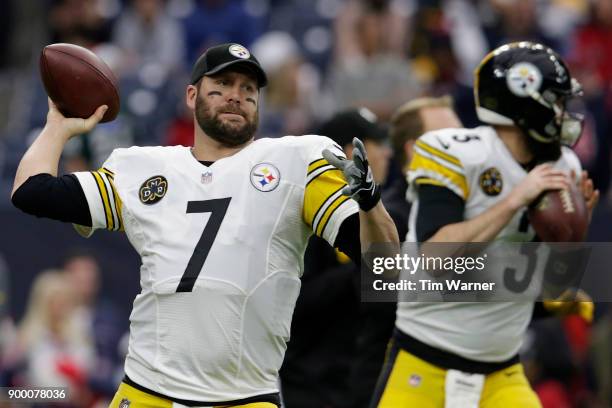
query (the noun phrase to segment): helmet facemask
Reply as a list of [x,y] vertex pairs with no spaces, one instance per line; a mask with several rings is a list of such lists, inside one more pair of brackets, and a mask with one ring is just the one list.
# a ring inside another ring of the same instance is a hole
[[544,127],[545,136],[532,129],[526,129],[529,135],[538,142],[543,143],[557,143],[570,147],[574,146],[580,137],[582,133],[584,114],[578,112],[583,106],[579,97],[583,94],[581,86],[577,80],[572,78],[572,88],[570,92],[547,90],[542,94],[536,91],[532,92],[528,95],[542,105],[554,112],[552,120]]

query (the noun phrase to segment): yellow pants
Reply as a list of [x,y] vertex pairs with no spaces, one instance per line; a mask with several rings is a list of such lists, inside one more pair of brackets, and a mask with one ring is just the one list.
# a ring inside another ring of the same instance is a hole
[[[445,398],[445,379],[447,370],[431,364],[399,348],[396,353],[391,353],[390,358],[385,365],[385,376],[381,377],[377,387],[379,391],[371,407],[384,408],[444,408]],[[521,364],[516,364],[486,376],[480,402],[480,408],[542,408],[538,398],[531,388],[526,378]]]
[[[170,400],[146,393],[127,384],[121,383],[112,401],[109,406],[109,408],[172,408],[174,403]],[[278,408],[275,404],[267,402],[256,402],[238,405],[229,405],[217,406],[213,408],[228,408],[232,407],[255,408]]]

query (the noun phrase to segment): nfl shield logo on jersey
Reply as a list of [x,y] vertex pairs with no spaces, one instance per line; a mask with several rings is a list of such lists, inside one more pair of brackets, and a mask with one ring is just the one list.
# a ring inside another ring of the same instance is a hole
[[254,187],[260,191],[265,192],[269,192],[275,189],[279,185],[280,179],[280,173],[278,169],[273,165],[269,163],[259,163],[252,168],[250,175],[251,182]]
[[131,402],[131,401],[126,398],[123,398],[120,402],[118,406],[118,408],[128,408],[130,406]]
[[201,175],[201,183],[204,184],[208,184],[213,181],[212,180],[213,176],[212,172],[208,171]]

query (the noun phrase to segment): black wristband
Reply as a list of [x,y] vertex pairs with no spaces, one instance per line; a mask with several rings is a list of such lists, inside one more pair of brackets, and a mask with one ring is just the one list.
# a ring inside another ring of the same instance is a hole
[[377,205],[381,198],[381,189],[378,184],[374,184],[374,189],[372,193],[359,198],[358,203],[361,210],[367,212],[373,208]]

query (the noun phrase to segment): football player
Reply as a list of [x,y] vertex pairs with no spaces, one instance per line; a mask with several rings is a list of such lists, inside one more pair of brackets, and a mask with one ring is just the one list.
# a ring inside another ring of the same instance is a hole
[[46,126],[24,156],[17,171],[12,196],[13,204],[28,213],[74,223],[82,234],[89,235],[97,228],[124,232],[142,259],[140,274],[142,291],[134,300],[124,378],[110,406],[115,407],[227,406],[270,407],[279,405],[277,377],[285,352],[294,305],[299,291],[304,252],[309,237],[314,233],[359,261],[361,250],[374,242],[398,242],[395,227],[380,201],[380,189],[373,180],[362,143],[356,141],[353,160],[347,161],[341,149],[328,138],[315,135],[253,140],[257,128],[260,88],[266,85],[266,74],[249,50],[238,44],[225,44],[209,48],[194,65],[190,83],[186,89],[186,103],[194,112],[195,131],[193,147],[135,147],[115,150],[99,170],[56,177],[59,158],[67,139],[93,129],[107,108],[103,105],[88,119],[65,118],[50,100]]
[[[482,121],[491,125],[470,129],[456,128],[433,131],[425,134],[417,141],[408,173],[409,190],[415,197],[409,221],[408,242],[486,242],[494,240],[531,241],[536,236],[525,217],[527,206],[545,190],[566,188],[572,181],[571,172],[578,176],[590,212],[598,201],[598,193],[581,169],[578,159],[570,148],[581,135],[582,119],[568,110],[570,100],[581,94],[580,87],[559,55],[548,47],[530,42],[506,44],[487,55],[476,70],[474,90],[477,114]],[[538,399],[527,382],[517,354],[534,307],[533,302],[463,303],[416,303],[402,302],[398,304],[395,332],[372,405],[378,407],[463,407],[541,407]]]

